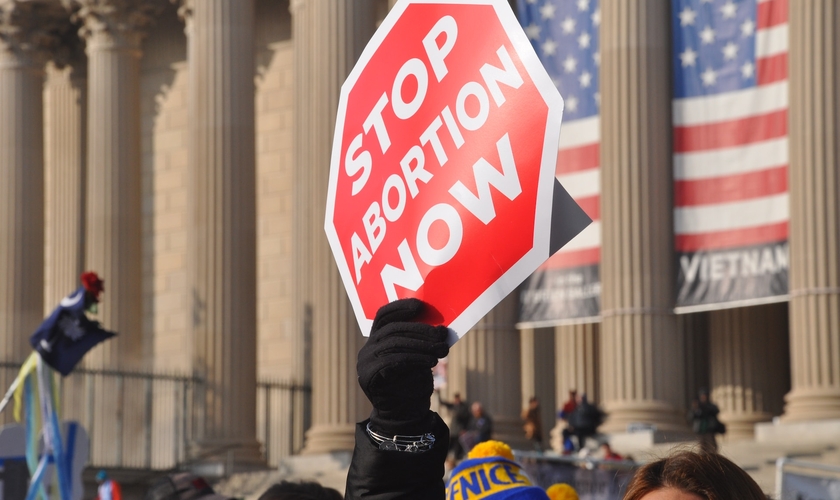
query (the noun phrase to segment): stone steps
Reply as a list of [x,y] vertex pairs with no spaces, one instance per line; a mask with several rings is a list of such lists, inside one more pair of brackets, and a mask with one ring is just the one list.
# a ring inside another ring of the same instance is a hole
[[312,455],[300,455],[291,457],[282,461],[277,469],[266,471],[236,474],[214,486],[218,493],[248,500],[255,500],[272,485],[284,480],[291,481],[315,481],[323,485],[337,490],[343,494],[351,456],[349,452]]

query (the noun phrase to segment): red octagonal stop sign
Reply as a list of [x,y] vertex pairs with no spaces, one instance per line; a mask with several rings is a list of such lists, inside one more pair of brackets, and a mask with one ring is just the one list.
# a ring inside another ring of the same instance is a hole
[[425,320],[450,326],[453,343],[548,258],[553,185],[563,102],[505,0],[403,0],[396,5],[375,34],[342,88],[333,146],[325,230],[362,331],[367,336],[377,308],[398,298],[417,297],[433,305]]

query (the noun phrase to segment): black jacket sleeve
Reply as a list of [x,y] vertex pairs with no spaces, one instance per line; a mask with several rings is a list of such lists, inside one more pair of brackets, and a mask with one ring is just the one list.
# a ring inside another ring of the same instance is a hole
[[367,420],[356,425],[355,436],[355,446],[347,478],[345,500],[361,499],[380,500],[400,499],[445,500],[444,467],[449,441],[449,431],[446,425],[436,413],[430,412],[432,424],[431,431],[435,436],[435,445],[431,450],[420,453],[380,450],[370,439],[366,431]]

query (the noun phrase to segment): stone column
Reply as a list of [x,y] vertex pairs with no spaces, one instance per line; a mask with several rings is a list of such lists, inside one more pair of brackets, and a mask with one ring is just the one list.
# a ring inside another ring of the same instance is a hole
[[601,375],[603,407],[610,414],[603,430],[609,432],[624,432],[629,422],[655,423],[660,430],[684,429],[684,376],[682,364],[684,342],[672,312],[674,288],[671,140],[671,92],[670,3],[657,0],[615,0],[602,3],[601,55],[601,107],[602,253],[602,290]]
[[145,29],[151,22],[159,4],[145,0],[134,2],[126,0],[76,0],[80,8],[77,15],[83,22],[81,33],[85,40],[88,59],[88,118],[88,158],[86,204],[86,268],[97,272],[105,281],[105,293],[97,317],[107,329],[118,332],[119,336],[95,348],[87,357],[88,366],[126,369],[141,368],[143,363],[142,246],[140,97],[139,72],[142,40]]
[[527,408],[530,397],[535,396],[540,399],[543,445],[549,442],[549,432],[554,425],[557,404],[556,397],[556,380],[552,375],[556,366],[555,357],[555,341],[553,328],[539,328],[520,330],[521,368],[521,408]]
[[756,423],[769,420],[782,412],[783,397],[789,386],[789,370],[787,350],[787,304],[774,304],[759,306],[709,312],[710,326],[711,399],[721,409],[720,420],[727,425],[727,440],[754,439],[754,427]]
[[786,396],[785,421],[840,419],[840,167],[840,144],[837,140],[840,129],[840,4],[832,0],[802,2],[790,10],[789,96],[790,184],[790,332],[792,391]]
[[[59,3],[44,0],[34,1],[2,0],[0,4],[0,361],[21,361],[32,351],[27,339],[44,317],[44,184],[43,105],[44,66],[48,52],[56,47],[62,34],[69,30],[68,16]],[[0,380],[6,387],[11,382]]]
[[600,323],[589,323],[588,324],[566,325],[555,327],[555,355],[556,363],[555,368],[557,405],[561,406],[568,398],[569,390],[575,390],[580,394],[587,394],[589,400],[596,403],[600,401],[599,366],[599,339]]
[[520,416],[522,399],[520,378],[521,374],[520,341],[515,325],[517,316],[517,294],[510,294],[452,347],[448,360],[448,393],[459,392],[468,402],[480,401],[494,421],[494,439],[502,440],[514,447],[526,444]]
[[296,202],[297,284],[296,323],[304,336],[311,332],[312,374],[312,426],[307,434],[304,453],[311,454],[353,449],[354,424],[368,416],[370,407],[358,386],[355,368],[357,352],[364,343],[323,230],[331,147],[340,87],[375,28],[376,4],[374,0],[293,0],[291,4],[295,42],[296,105],[295,112]]
[[[556,404],[558,411],[569,398],[569,391],[575,390],[580,394],[586,394],[591,402],[600,404],[600,381],[599,364],[600,350],[599,346],[600,328],[600,323],[583,324],[558,326],[554,328],[555,344],[555,358],[556,362],[554,372],[556,383]],[[550,422],[556,424],[551,432],[551,438],[552,448],[558,451],[562,451],[562,438],[561,433],[566,423],[558,418],[556,410]]]
[[[193,371],[202,381],[197,400],[204,421],[199,427],[193,454],[209,461],[223,457],[233,449],[236,465],[261,463],[262,457],[256,435],[256,224],[254,0],[200,0],[184,4],[181,12],[187,23],[189,78],[189,191],[188,282],[192,301]],[[213,450],[225,450],[216,457]]]
[[86,144],[87,66],[82,53],[60,64],[48,63],[46,85],[44,91],[45,123],[46,217],[45,294],[44,311],[48,315],[62,298],[78,288],[80,274],[84,271],[85,199]]
[[709,335],[709,312],[704,312],[677,315],[677,329],[683,333],[685,340],[685,348],[683,362],[683,371],[685,375],[685,398],[682,408],[689,409],[701,389],[708,390],[710,386]]

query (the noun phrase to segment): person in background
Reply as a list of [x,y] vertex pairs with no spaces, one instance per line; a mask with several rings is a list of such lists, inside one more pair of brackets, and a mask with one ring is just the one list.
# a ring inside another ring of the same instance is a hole
[[709,400],[709,395],[707,389],[701,389],[698,393],[698,397],[692,404],[692,409],[690,413],[693,431],[698,435],[701,449],[706,452],[710,453],[714,453],[718,451],[718,447],[716,437],[717,433],[725,433],[725,426],[718,420],[719,408]]
[[577,437],[579,451],[586,447],[586,440],[596,435],[598,427],[604,422],[605,415],[597,406],[589,402],[586,395],[582,394],[575,409],[569,417],[569,424],[572,430],[571,433]]
[[768,500],[758,485],[745,471],[729,460],[716,453],[681,451],[670,456],[644,465],[635,474],[628,485],[623,500]]
[[489,414],[485,411],[481,402],[475,401],[471,406],[471,413],[472,415],[466,430],[460,437],[461,445],[467,453],[476,445],[491,439],[493,430],[493,424],[492,419]]
[[564,403],[561,409],[558,413],[558,417],[564,421],[568,421],[569,415],[574,411],[577,406],[577,391],[573,389],[569,391],[569,397]]
[[624,457],[617,453],[613,450],[608,442],[603,442],[600,448],[603,456],[602,459],[608,461],[614,460],[619,461],[624,459]]
[[281,483],[271,486],[260,496],[258,500],[343,500],[341,495],[336,489],[325,487],[316,482],[310,482],[306,481],[296,482],[282,481]]
[[452,416],[450,426],[449,458],[453,463],[462,459],[465,453],[465,451],[461,445],[459,439],[460,435],[465,432],[471,417],[469,404],[461,398],[460,394],[456,392],[453,396],[453,400],[448,402],[439,399],[440,404],[448,409]]
[[96,500],[122,500],[120,485],[115,481],[109,478],[105,470],[99,470],[94,478],[98,484]]
[[521,417],[524,423],[525,438],[532,442],[533,448],[537,451],[542,451],[542,428],[539,399],[535,396],[531,396],[528,405],[522,412]]
[[563,450],[564,454],[570,453],[575,450],[571,438],[573,431],[569,424],[569,417],[576,408],[577,406],[577,392],[574,388],[569,391],[569,397],[563,405],[561,409],[558,413],[558,417],[566,424],[562,431],[563,445]]

